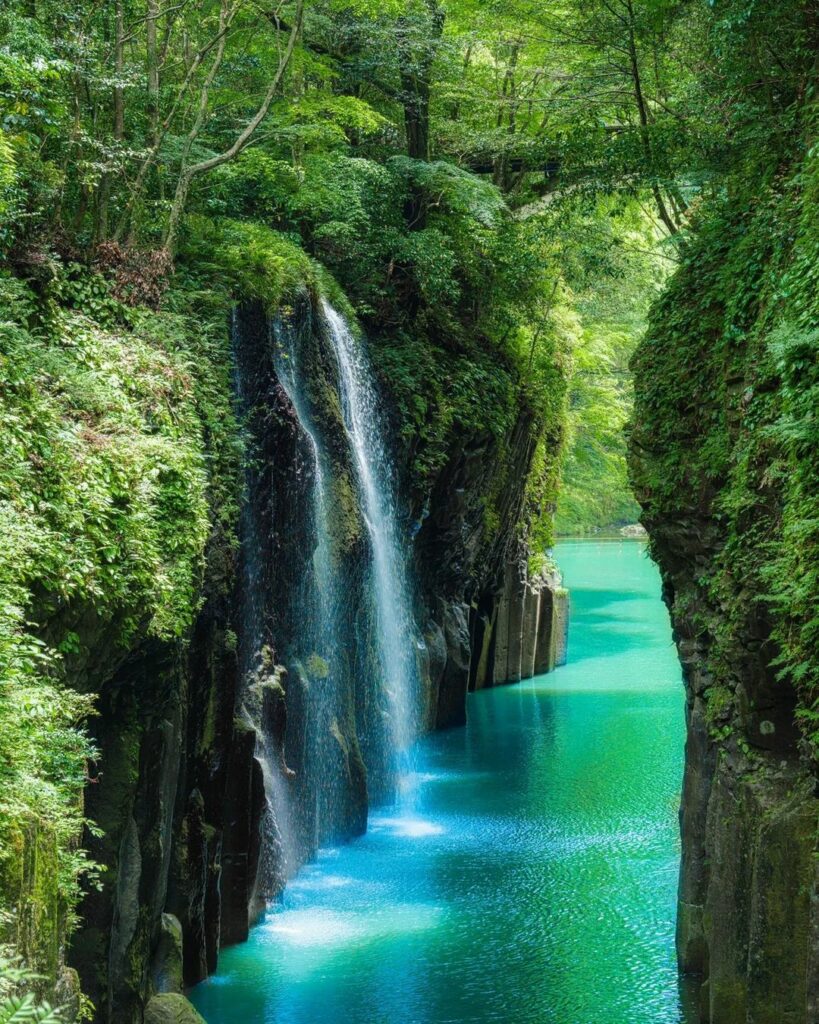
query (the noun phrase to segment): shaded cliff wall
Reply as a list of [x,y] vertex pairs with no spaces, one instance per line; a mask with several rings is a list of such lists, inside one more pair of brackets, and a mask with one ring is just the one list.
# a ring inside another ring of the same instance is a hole
[[788,173],[769,174],[770,162],[734,178],[725,192],[702,206],[682,265],[653,314],[646,337],[635,357],[636,403],[630,448],[631,471],[654,555],[661,568],[686,685],[687,746],[681,821],[683,839],[677,942],[681,968],[699,979],[701,1020],[715,1024],[808,1024],[819,1018],[819,889],[816,702],[819,691],[817,512],[816,411],[819,406],[819,312],[815,276],[819,250],[816,216],[818,154],[800,139],[788,155]]
[[[374,333],[370,345],[373,361],[381,379],[394,432],[396,457],[406,503],[407,532],[413,536],[417,597],[416,618],[423,631],[422,676],[426,682],[424,716],[429,729],[464,724],[468,690],[520,679],[516,666],[508,672],[496,653],[510,635],[520,647],[521,674],[535,656],[541,672],[560,662],[560,636],[566,632],[565,597],[545,552],[550,545],[563,437],[566,385],[562,360],[563,338],[550,336],[544,343],[541,366],[531,382],[522,380],[519,362],[475,333],[455,340],[426,332],[419,323],[416,335]],[[516,617],[509,630],[509,613]]]
[[554,570],[531,576],[528,561],[507,564],[501,592],[489,592],[472,611],[471,642],[470,689],[474,690],[527,679],[546,673],[565,663],[567,651],[569,593],[562,587],[559,574]]
[[[256,913],[321,842],[356,835],[366,827],[368,794],[382,790],[388,713],[373,643],[372,605],[360,598],[370,557],[338,400],[337,366],[310,294],[297,290],[282,315],[271,320],[258,302],[239,306],[228,337],[223,296],[194,317],[130,312],[114,336],[78,317],[83,343],[66,347],[65,367],[53,362],[60,335],[41,348],[55,410],[36,410],[38,486],[55,478],[66,491],[66,519],[32,520],[31,537],[61,545],[53,581],[35,559],[18,572],[37,642],[59,653],[59,693],[92,697],[97,711],[87,722],[94,753],[85,770],[80,733],[64,741],[77,744],[67,803],[84,802],[60,833],[44,812],[19,819],[0,868],[3,902],[14,909],[7,935],[76,1005],[77,973],[101,1023],[136,1024],[182,1010],[176,995],[215,969],[220,947],[245,938]],[[504,376],[504,416],[438,435],[435,461],[418,471],[423,446],[401,444],[411,422],[384,377],[384,408],[394,429],[406,543],[414,552],[424,728],[462,723],[468,687],[476,684],[478,651],[491,642],[478,633],[479,610],[495,617],[514,572],[530,578],[518,611],[522,663],[553,660],[551,578],[532,562],[535,520],[552,510],[547,486],[540,506],[529,493],[532,477],[555,472],[560,428],[532,409],[500,354],[486,350],[483,370]],[[316,436],[334,500],[331,547],[341,587],[330,597],[341,643],[335,660],[314,628],[318,610],[318,526],[312,495],[316,480]],[[283,342],[297,347],[304,371],[303,410],[297,411],[280,375]],[[91,385],[72,364],[76,352],[99,377],[126,392],[89,399]],[[19,359],[21,402],[28,399],[35,340],[27,338]],[[80,847],[103,869],[96,882],[84,878]],[[67,584],[75,563],[91,574],[89,585]],[[457,380],[457,366],[443,366],[444,385]],[[495,669],[481,676],[481,685],[502,681]],[[77,872],[86,891],[78,906],[74,878]],[[441,353],[420,341],[435,365]],[[72,439],[65,456],[54,439]],[[86,506],[75,495],[91,493],[95,504]]]
[[[547,671],[559,663],[559,634],[565,631],[565,619],[560,610],[565,599],[557,573],[530,569],[526,493],[543,425],[526,407],[520,409],[510,430],[501,437],[485,435],[460,444],[437,475],[425,500],[415,549],[421,592],[418,619],[426,622],[425,636],[429,653],[429,723],[437,729],[466,722],[466,694],[471,689],[520,680],[534,674],[535,648],[540,642],[540,671]],[[486,516],[495,495],[498,502],[493,516]],[[559,441],[549,458],[559,459]]]

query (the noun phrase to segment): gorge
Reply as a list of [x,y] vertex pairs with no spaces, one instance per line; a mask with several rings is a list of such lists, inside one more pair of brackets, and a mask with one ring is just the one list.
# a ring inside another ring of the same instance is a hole
[[819,463],[819,171],[816,0],[563,0],[553,5],[436,0],[114,0],[8,0],[0,9],[0,1007],[0,1024],[281,1024],[324,1020],[443,1024],[515,1020],[536,1024],[812,1024],[819,1019]]

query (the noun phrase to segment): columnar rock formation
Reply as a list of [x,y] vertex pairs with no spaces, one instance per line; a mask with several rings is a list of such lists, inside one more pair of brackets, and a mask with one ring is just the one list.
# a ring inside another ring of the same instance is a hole
[[470,677],[470,689],[477,689],[531,678],[566,663],[568,616],[568,593],[561,587],[559,576],[555,571],[529,579],[526,563],[513,562],[507,565],[500,593],[492,596],[485,612],[475,611],[472,618],[472,661]]
[[712,1024],[813,1024],[819,1011],[819,865],[816,855],[817,817],[816,776],[800,754],[793,690],[776,680],[776,669],[770,663],[770,622],[748,603],[741,636],[716,659],[713,636],[724,622],[725,609],[714,606],[697,578],[715,551],[702,545],[714,532],[692,512],[692,519],[684,529],[648,520],[664,580],[686,687],[686,763],[680,817],[683,843],[677,922],[677,947],[681,971],[697,979],[702,1021]]

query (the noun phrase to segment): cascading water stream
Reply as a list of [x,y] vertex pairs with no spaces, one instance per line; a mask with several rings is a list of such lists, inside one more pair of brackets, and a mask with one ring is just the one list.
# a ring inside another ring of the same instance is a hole
[[[262,768],[266,806],[262,825],[263,837],[259,870],[252,902],[258,912],[280,887],[282,867],[295,859],[289,840],[292,835],[290,824],[292,815],[287,791],[280,778],[270,737],[264,726],[265,708],[265,687],[271,668],[270,653],[265,644],[262,555],[263,548],[260,526],[253,499],[256,482],[252,458],[245,457],[245,496],[241,509],[239,527],[241,549],[242,595],[239,655],[239,712],[256,733],[256,757]],[[236,408],[241,421],[246,421],[251,412],[253,401],[251,385],[243,361],[239,356],[239,325],[237,312],[234,308],[231,318],[231,337],[234,353],[234,389]]]
[[394,769],[400,774],[407,774],[409,749],[417,731],[418,683],[415,659],[415,629],[411,609],[406,555],[397,530],[398,514],[392,468],[386,448],[377,395],[365,355],[344,320],[329,303],[323,300],[322,307],[339,366],[339,384],[343,416],[352,451],[362,510],[372,549],[371,587],[377,627],[376,636],[383,686],[389,701],[391,744],[395,759]]
[[329,493],[322,451],[302,394],[302,372],[295,332],[281,327],[279,323],[273,321],[270,328],[275,346],[275,367],[278,378],[289,398],[301,426],[309,441],[313,457],[314,481],[312,492],[313,513],[316,527],[317,543],[313,559],[316,585],[320,598],[321,631],[329,635],[328,639],[336,641],[331,603],[330,587],[332,578],[332,556],[329,521]]
[[[397,503],[376,392],[364,352],[337,312],[325,303],[318,322],[307,313],[270,322],[239,314],[233,318],[236,407],[246,433],[245,492],[240,524],[242,588],[239,646],[239,713],[256,733],[256,757],[261,765],[267,806],[254,910],[279,893],[286,880],[323,844],[362,833],[367,825],[367,767],[370,771],[370,795],[397,791],[402,808],[408,812],[415,778],[410,769],[410,749],[417,733],[418,681],[407,560],[400,532]],[[287,459],[279,466],[270,461],[276,444],[286,445]],[[340,498],[353,501],[353,510],[337,507]]]
[[[331,501],[330,473],[325,452],[305,398],[306,378],[297,330],[275,319],[270,326],[276,374],[289,399],[311,451],[313,477],[311,491],[312,512],[316,543],[312,560],[312,578],[303,589],[302,601],[303,623],[300,639],[302,649],[326,677],[314,707],[316,744],[312,752],[313,759],[319,763],[323,758],[322,739],[328,738],[342,713],[342,677],[341,654],[343,642],[337,606],[341,584],[334,556],[330,521]],[[316,785],[313,841],[317,847],[334,825],[338,811],[336,790],[343,785],[342,780],[328,777],[325,764],[320,786]]]

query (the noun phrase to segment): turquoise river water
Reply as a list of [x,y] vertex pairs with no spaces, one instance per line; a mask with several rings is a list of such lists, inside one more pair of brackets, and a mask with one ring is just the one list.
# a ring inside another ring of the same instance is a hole
[[676,821],[683,757],[683,691],[657,572],[639,541],[563,541],[556,554],[571,592],[569,663],[548,676],[470,696],[468,728],[435,735],[418,744],[415,773],[399,810],[375,811],[367,836],[344,847],[325,850],[294,879],[245,944],[223,951],[218,973],[190,994],[209,1024],[679,1024],[686,1019],[681,1008],[673,950],[674,913],[679,851]]

